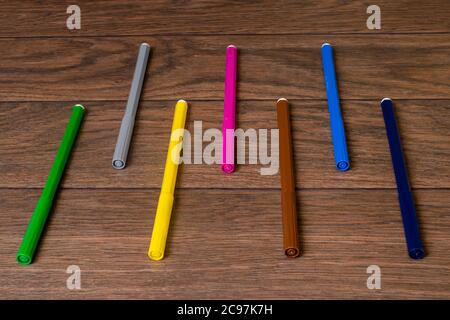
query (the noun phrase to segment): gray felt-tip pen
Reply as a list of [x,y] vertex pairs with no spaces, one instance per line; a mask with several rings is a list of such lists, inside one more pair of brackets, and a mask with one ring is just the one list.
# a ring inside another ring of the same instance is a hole
[[134,74],[126,107],[125,113],[123,117],[114,153],[112,163],[113,168],[117,169],[121,169],[125,168],[129,148],[133,132],[134,124],[140,96],[146,70],[149,55],[151,47],[146,43],[142,43],[140,46]]

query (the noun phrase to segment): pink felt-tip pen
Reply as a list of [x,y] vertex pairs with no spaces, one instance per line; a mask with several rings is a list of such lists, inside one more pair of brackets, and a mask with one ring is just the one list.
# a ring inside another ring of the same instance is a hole
[[236,89],[237,67],[237,48],[233,45],[229,45],[226,50],[226,72],[225,77],[224,100],[224,113],[222,131],[222,164],[221,168],[224,173],[231,174],[235,169],[235,159],[234,155],[235,149],[235,141],[234,137],[235,125],[236,99]]

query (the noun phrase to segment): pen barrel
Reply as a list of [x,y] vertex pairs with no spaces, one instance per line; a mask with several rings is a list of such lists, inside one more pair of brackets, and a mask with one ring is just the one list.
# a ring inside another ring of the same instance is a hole
[[[176,184],[178,169],[180,158],[180,153],[182,149],[182,139],[179,138],[179,135],[183,133],[177,129],[175,129],[171,135],[171,140],[169,144],[169,150],[167,156],[165,167],[163,180],[161,190],[162,193],[174,193]],[[175,136],[178,136],[177,140]]]
[[55,193],[58,187],[71,152],[79,130],[82,121],[85,113],[85,108],[81,105],[74,105],[72,109],[72,113],[68,123],[54,161],[42,194],[43,196],[48,198],[53,199]]
[[397,185],[398,196],[408,253],[412,259],[419,259],[423,258],[425,254],[420,234],[413,197],[411,190],[406,166],[399,133],[392,101],[388,99],[383,99],[381,106],[385,123],[387,136],[391,153],[391,157]]
[[164,256],[166,244],[170,223],[171,214],[173,205],[174,198],[173,194],[167,193],[161,193],[159,199],[154,224],[151,241],[148,253],[149,257],[154,260],[161,260]]
[[85,111],[84,107],[80,105],[75,105],[72,109],[72,113],[68,123],[46,183],[29,223],[17,255],[17,262],[21,264],[30,264],[32,261],[43,230],[52,206],[54,197],[61,180],[64,170],[68,160],[79,130]]
[[283,226],[283,242],[285,255],[289,257],[296,257],[300,255],[300,251],[298,241],[297,218],[297,212],[295,199],[296,199],[296,191],[282,191],[281,194],[282,214]]
[[135,117],[127,113],[123,117],[122,121],[114,153],[112,162],[113,168],[118,169],[122,169],[125,167],[128,153],[131,140],[133,132],[135,120]]
[[17,262],[21,264],[30,264],[32,261],[36,250],[40,240],[41,235],[46,223],[49,214],[52,207],[52,199],[45,197],[40,197],[37,203],[33,213],[30,219],[27,229],[25,233],[16,258]]
[[338,88],[336,78],[332,46],[328,44],[324,44],[322,47],[322,59],[324,75],[330,118],[330,123],[336,168],[342,171],[348,170],[350,166],[346,140],[344,124],[341,112]]
[[119,133],[112,161],[113,168],[118,169],[123,169],[126,165],[127,156],[133,132],[137,110],[144,80],[150,49],[150,45],[143,43],[140,46],[132,82],[124,116],[123,116]]
[[415,206],[414,205],[413,196],[411,192],[406,191],[399,193],[399,199],[401,210],[403,224],[407,247],[408,252],[409,256],[413,259],[420,259],[424,257],[425,253],[422,242],[420,234],[419,225],[417,219]]
[[295,180],[293,157],[292,138],[288,102],[281,98],[277,103],[277,118],[279,130],[280,171],[281,187],[281,203],[282,209],[283,241],[285,254],[289,257],[295,257],[299,256],[300,252],[298,240],[297,219]]
[[222,132],[222,171],[226,173],[232,173],[235,168],[235,157],[234,153],[235,149],[235,140],[234,136],[236,107],[236,90],[237,68],[237,49],[234,45],[227,46],[226,55],[226,72],[225,77],[224,100],[224,112]]
[[171,132],[164,173],[163,181],[161,189],[161,193],[174,193],[176,184],[178,168],[180,160],[180,156],[182,148],[184,134],[184,130],[187,112],[187,103],[182,100],[176,103],[175,110]]

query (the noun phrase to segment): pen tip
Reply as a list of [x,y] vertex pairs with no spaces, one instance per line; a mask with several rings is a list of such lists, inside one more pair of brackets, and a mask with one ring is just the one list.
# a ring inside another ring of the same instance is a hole
[[322,44],[322,48],[325,46],[331,46],[331,44],[326,42]]
[[187,104],[187,102],[185,100],[181,99],[177,101],[179,103],[183,103]]
[[114,169],[118,169],[118,170],[126,168],[125,167],[125,162],[121,160],[113,160],[112,165]]
[[281,101],[286,101],[287,102],[289,101],[285,98],[279,98],[277,101],[277,103]]
[[164,257],[164,253],[160,251],[156,250],[157,251],[153,250],[148,252],[148,257],[153,260],[157,260],[156,261],[160,260]]
[[83,110],[87,110],[86,109],[83,105],[79,104],[75,104],[77,105],[74,105],[74,107],[81,107]]
[[31,264],[31,260],[32,261],[30,256],[22,254],[18,254],[17,258],[17,262],[20,264]]
[[140,46],[143,47],[150,47],[150,45],[148,43],[144,42],[143,43],[142,42]]
[[392,99],[390,98],[384,98],[381,100],[381,104],[382,103],[385,101],[392,101]]
[[232,48],[237,49],[237,47],[236,46],[232,44],[233,45],[230,45],[226,48]]

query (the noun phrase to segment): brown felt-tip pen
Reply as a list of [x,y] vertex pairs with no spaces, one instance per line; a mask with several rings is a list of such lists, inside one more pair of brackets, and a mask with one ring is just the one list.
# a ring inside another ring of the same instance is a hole
[[282,98],[277,101],[277,117],[279,132],[279,144],[280,166],[281,188],[281,197],[284,251],[287,257],[298,257],[300,253],[298,241],[297,220],[296,200],[295,181],[293,158],[293,154],[291,130],[288,101]]

